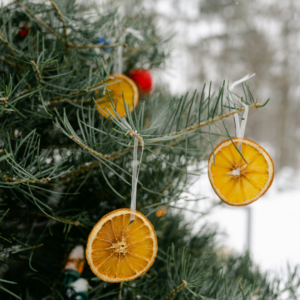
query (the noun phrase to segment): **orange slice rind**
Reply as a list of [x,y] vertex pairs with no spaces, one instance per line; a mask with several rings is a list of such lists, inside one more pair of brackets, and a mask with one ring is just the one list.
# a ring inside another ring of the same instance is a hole
[[[247,139],[232,138],[237,148],[238,146],[238,142],[241,141],[241,152],[247,163],[243,159],[229,138],[228,140],[221,143],[214,149],[214,153],[211,154],[208,161],[208,174],[210,182],[214,190],[221,200],[227,204],[234,206],[245,206],[257,200],[267,192],[273,181],[275,168],[273,161],[269,154],[259,145],[252,141]],[[215,156],[215,166],[214,163],[214,154]]]
[[94,227],[89,235],[86,250],[86,256],[88,264],[95,275],[104,281],[117,283],[136,279],[148,271],[154,262],[158,251],[157,238],[153,225],[142,213],[135,211],[135,220],[129,226],[131,209],[117,209],[102,217]]
[[[115,109],[121,118],[126,117],[126,110],[124,106],[123,94],[126,105],[130,104],[130,111],[133,112],[133,104],[135,108],[139,101],[139,95],[138,88],[134,81],[130,79],[130,78],[123,74],[114,74],[109,76],[113,78],[105,82],[108,84],[106,92],[104,96],[95,100],[97,104],[96,107],[99,113],[107,119],[110,115],[117,116],[111,106],[112,104],[115,108]],[[99,97],[99,92],[95,92],[95,98]]]

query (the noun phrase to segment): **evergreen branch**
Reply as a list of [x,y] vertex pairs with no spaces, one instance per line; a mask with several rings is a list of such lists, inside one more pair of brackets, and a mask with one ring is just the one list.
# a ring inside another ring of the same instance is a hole
[[[210,124],[231,116],[244,110],[244,108],[240,108],[240,109],[232,111],[226,114],[222,115],[210,120],[201,122],[200,123],[180,131],[167,135],[161,138],[178,135],[182,135],[183,133],[191,131],[206,126]],[[95,155],[107,159],[116,159],[120,157],[125,153],[134,149],[132,147],[128,147],[121,150],[117,152],[110,154],[103,154],[96,151],[92,149],[85,145],[73,136],[68,136],[83,148]],[[94,161],[89,166],[81,165],[77,167],[77,171],[71,174],[66,175],[66,177],[72,177],[87,171],[93,168],[98,166],[98,163]],[[257,108],[263,106],[258,103],[255,103],[248,109]],[[169,145],[171,146],[179,142],[182,138],[182,136],[179,136],[176,141],[171,142]],[[154,152],[159,152],[164,146],[161,147],[156,149],[155,148]],[[156,142],[154,143],[148,144],[148,146],[154,145],[160,142]]]
[[151,47],[151,45],[149,44],[147,45],[145,45],[138,47],[133,48],[123,53],[122,57],[123,55],[123,57],[128,56],[134,54],[136,54],[138,52],[144,51]]
[[75,169],[78,171],[73,172],[73,173],[65,175],[64,177],[67,178],[71,178],[75,176],[80,175],[82,173],[89,171],[89,170],[98,166],[98,161],[93,161],[90,165],[86,166],[85,164],[81,165],[77,168]]
[[18,66],[14,63],[10,61],[5,59],[5,58],[0,56],[0,60],[7,63],[8,64],[14,66],[12,67],[16,67]]
[[127,47],[129,46],[125,43],[110,45],[112,44],[106,45],[76,45],[68,43],[68,47],[70,48],[85,49],[94,49],[92,48],[96,49],[99,48],[103,49],[108,48],[115,48],[121,46]]
[[75,136],[70,136],[70,140],[71,139],[73,140],[83,148],[94,155],[97,156],[107,159],[110,159],[111,158],[110,155],[104,155],[88,147],[81,142],[77,139],[76,138]]
[[5,102],[9,100],[9,98],[7,97],[5,98],[0,98],[0,101],[4,101]]
[[16,96],[16,99],[29,93],[35,90],[38,90],[39,88],[40,87],[36,87],[34,88],[29,88],[25,91],[21,93]]
[[49,26],[45,23],[39,18],[29,9],[23,4],[24,3],[19,2],[19,5],[23,7],[31,16],[43,26],[54,35],[61,41],[64,43],[65,41],[60,35]]
[[68,37],[67,32],[66,25],[64,21],[64,19],[60,10],[57,6],[56,3],[55,3],[51,0],[47,0],[50,1],[57,12],[63,25],[64,32],[65,36],[65,40],[66,48],[68,48],[68,43],[67,41]]
[[[177,132],[172,133],[165,137],[171,136],[174,136],[183,134],[183,133],[195,130],[208,125],[229,117],[237,113],[244,111],[244,108],[240,108],[240,109],[235,110],[225,114],[221,115],[210,120],[204,121],[200,123],[190,127]],[[249,109],[255,108],[259,108],[264,106],[256,102],[251,106],[249,106]]]
[[[129,151],[133,151],[133,148],[128,147],[117,152],[107,155],[97,152],[90,148],[85,145],[79,141],[73,136],[69,137],[76,142],[78,141],[78,143],[77,144],[97,156],[103,157],[109,160],[111,159],[115,159],[119,158],[125,153]],[[76,168],[78,171],[73,172],[75,173],[68,174],[64,177],[69,178],[75,176],[76,176],[98,166],[98,161],[94,161],[89,165],[87,167],[84,163]],[[167,146],[171,146],[177,143],[180,139],[179,137],[175,142],[172,142],[167,145],[163,145],[163,146],[152,151],[154,152],[159,152],[162,148]],[[165,190],[170,186],[172,182],[171,181],[168,185],[161,193]],[[159,194],[158,197],[160,196]]]
[[34,61],[31,61],[31,63],[34,67],[36,71],[38,77],[39,83],[41,86],[42,84],[42,78],[37,66]]
[[[202,122],[198,124],[174,133],[164,136],[159,139],[163,140],[165,138],[179,135],[179,139],[183,133],[186,133],[200,128],[216,122],[225,118],[227,118],[237,113],[244,111],[244,108],[240,108],[240,109],[227,113],[210,120]],[[91,153],[96,155],[97,156],[103,157],[107,159],[119,158],[123,153],[130,151],[132,151],[132,147],[128,147],[118,152],[114,153],[110,155],[107,154],[105,155],[101,153],[97,152],[90,148],[85,145],[79,141],[73,136],[70,136],[71,139],[75,141],[81,146],[87,150]],[[261,105],[256,103],[255,104],[249,107],[249,109],[255,108],[259,108]],[[146,147],[146,145],[150,146],[158,143],[160,142],[155,142],[153,143],[145,144]]]
[[8,47],[10,50],[15,60],[16,67],[17,67],[19,72],[20,72],[20,68],[15,52],[10,44],[1,31],[0,29],[0,36],[3,41]]
[[72,48],[82,49],[101,48],[103,49],[108,48],[113,48],[121,46],[125,46],[126,48],[128,45],[126,43],[110,45],[78,45],[72,44],[68,42],[55,31],[38,17],[28,8],[23,4],[24,3],[19,2],[19,5],[23,7],[33,18],[49,31],[58,38],[61,42],[66,43],[67,47]]
[[170,292],[168,296],[167,295],[166,300],[170,300],[176,293],[187,286],[187,282],[184,280],[182,280],[183,283],[178,286]]
[[48,176],[48,178],[44,178],[40,180],[33,180],[31,181],[18,179],[16,178],[12,178],[6,175],[2,174],[0,175],[8,181],[12,182],[29,183],[36,183],[47,182],[51,180]]
[[[73,140],[83,148],[92,154],[99,157],[109,160],[117,158],[119,158],[123,153],[129,151],[127,150],[132,150],[132,148],[127,148],[118,152],[117,152],[110,154],[105,155],[90,148],[81,142],[74,136],[70,136],[70,140],[71,138]],[[87,166],[90,168],[86,168],[86,170],[85,171],[90,169],[96,166],[97,165],[91,164],[94,166]]]
[[[73,221],[63,218],[62,218],[55,216],[55,218],[65,223],[67,223],[71,224],[75,226],[80,226],[84,227],[84,225],[78,221]],[[49,219],[50,218],[49,216],[42,213],[31,211],[24,211],[20,210],[19,212],[23,213],[27,213],[31,215],[34,215],[47,218]]]
[[67,95],[62,96],[53,98],[50,102],[52,103],[56,103],[60,100],[72,97],[77,96],[81,94],[86,93],[89,91],[94,89],[95,88],[100,86],[105,82],[109,80],[114,79],[113,77],[109,77],[102,81],[101,81],[98,83],[86,88],[87,89],[83,90],[77,92],[71,93]]
[[[19,249],[11,253],[14,254],[15,254],[19,252],[29,250],[33,250],[41,247],[45,245],[42,243],[40,244],[24,248]],[[14,239],[16,240],[15,237]]]

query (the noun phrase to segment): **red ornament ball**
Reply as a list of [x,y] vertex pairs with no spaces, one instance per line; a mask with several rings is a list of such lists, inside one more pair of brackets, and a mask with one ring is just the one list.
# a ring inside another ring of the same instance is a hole
[[28,34],[29,33],[28,29],[24,28],[20,30],[19,34],[21,38],[25,38]]
[[138,85],[140,92],[141,92],[145,95],[148,95],[151,91],[153,87],[153,83],[151,74],[149,70],[140,69],[136,69],[128,72],[128,76]]

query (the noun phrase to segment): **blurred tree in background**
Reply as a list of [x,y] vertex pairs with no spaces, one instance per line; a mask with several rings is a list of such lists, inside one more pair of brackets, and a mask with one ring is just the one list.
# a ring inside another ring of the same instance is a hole
[[[265,1],[256,0],[252,1],[242,0],[192,0],[187,4],[183,1],[172,1],[156,0],[154,4],[148,4],[150,9],[158,14],[163,25],[168,28],[175,27],[177,34],[175,40],[180,53],[186,57],[183,61],[182,71],[187,79],[186,88],[199,88],[203,83],[212,80],[216,83],[226,79],[233,81],[244,76],[249,73],[257,73],[252,80],[256,95],[262,98],[271,98],[271,102],[262,118],[254,112],[250,112],[250,116],[246,132],[247,137],[260,141],[271,149],[277,171],[286,166],[298,169],[300,162],[299,154],[297,150],[300,142],[300,125],[298,116],[300,108],[298,80],[300,69],[297,59],[299,55],[300,47],[298,42],[300,22],[300,3],[296,0],[279,1],[275,0]],[[174,57],[174,63],[178,57]]]

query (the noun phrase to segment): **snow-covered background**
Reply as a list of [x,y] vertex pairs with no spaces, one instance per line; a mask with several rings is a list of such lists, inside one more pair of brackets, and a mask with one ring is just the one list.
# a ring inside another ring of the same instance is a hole
[[[224,79],[232,81],[237,80],[249,73],[257,73],[256,77],[248,82],[255,95],[259,94],[260,99],[271,97],[271,101],[268,105],[268,110],[262,113],[250,112],[245,137],[252,139],[261,144],[270,154],[276,162],[277,168],[273,184],[267,193],[259,200],[247,207],[231,207],[224,204],[207,216],[201,218],[195,224],[195,231],[207,222],[216,224],[218,228],[227,233],[227,238],[222,240],[228,249],[241,252],[246,250],[250,241],[249,249],[255,262],[264,270],[280,272],[286,268],[288,262],[292,267],[300,263],[300,240],[298,239],[300,227],[300,175],[297,158],[299,154],[297,141],[300,129],[294,126],[297,115],[293,115],[292,110],[299,112],[299,108],[290,103],[297,103],[292,99],[298,99],[297,93],[293,88],[294,84],[299,86],[298,72],[296,60],[290,64],[295,50],[299,58],[300,49],[291,48],[292,34],[299,35],[299,1],[289,0],[285,1],[271,0],[236,1],[228,0],[164,0],[148,1],[144,0],[146,8],[159,14],[158,25],[164,31],[171,30],[176,33],[173,41],[172,56],[167,65],[165,72],[153,72],[157,81],[167,83],[174,94],[202,88],[203,82],[198,74],[202,72],[205,80],[220,80],[219,69]],[[190,191],[196,195],[208,196],[208,202],[217,198],[210,184],[207,176],[203,175],[193,185]],[[234,37],[227,42],[233,45],[231,49],[237,54],[232,56],[232,68],[223,68],[224,61],[229,58],[221,55],[227,35]],[[261,52],[254,53],[253,57],[258,59],[255,65],[252,55],[255,50],[247,52],[239,48],[238,44],[251,44],[252,37],[256,48],[263,47]],[[253,35],[246,35],[248,25],[250,32],[258,32],[266,44],[261,46]],[[215,4],[214,10],[219,13],[209,15],[208,2]],[[287,63],[285,69],[281,69],[280,63],[276,57]],[[237,16],[243,9],[247,10],[248,16]],[[272,76],[275,69],[280,73],[276,81]],[[287,96],[281,93],[286,88],[289,99],[283,104]],[[207,45],[209,38],[213,39],[212,48]],[[198,209],[203,210],[207,205],[200,203]],[[249,19],[244,23],[238,23],[238,19]],[[239,28],[244,28],[245,34],[240,34]],[[214,52],[214,61],[211,58],[209,51]],[[250,226],[248,221],[249,209],[251,216]],[[271,51],[264,58],[263,52]],[[189,220],[193,216],[186,211]],[[272,65],[267,63],[268,59],[272,60]],[[202,5],[206,13],[201,12]],[[234,26],[228,26],[231,20]],[[204,68],[208,61],[209,68]],[[265,69],[265,74],[259,66]],[[197,51],[201,57],[197,57]],[[183,206],[187,204],[177,203]]]
[[[198,228],[207,222],[217,224],[218,228],[227,233],[227,238],[223,240],[226,246],[230,249],[241,252],[247,250],[248,226],[248,209],[251,209],[250,246],[250,250],[255,262],[264,270],[277,270],[286,269],[287,263],[293,266],[300,263],[300,256],[299,252],[300,246],[299,234],[300,224],[300,219],[299,215],[300,207],[300,192],[299,185],[300,181],[291,183],[291,175],[295,172],[287,167],[276,175],[273,184],[267,193],[261,198],[247,207],[230,207],[225,204],[218,208],[208,215],[200,219],[196,224],[196,228]],[[217,198],[211,186],[207,176],[201,176],[199,180],[195,182],[191,189],[192,193],[208,196],[210,200],[204,200],[209,201]],[[297,177],[299,180],[299,173]]]

